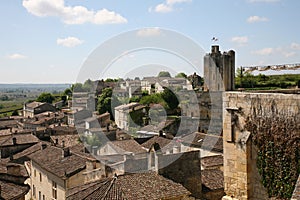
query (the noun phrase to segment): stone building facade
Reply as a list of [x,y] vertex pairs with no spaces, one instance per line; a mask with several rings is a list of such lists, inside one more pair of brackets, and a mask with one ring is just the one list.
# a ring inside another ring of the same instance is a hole
[[255,93],[233,92],[226,92],[223,101],[223,135],[224,157],[224,184],[226,196],[223,197],[223,200],[230,200],[234,199],[245,200],[262,200],[269,199],[266,189],[262,185],[260,176],[256,165],[257,155],[257,150],[252,141],[250,132],[248,132],[244,129],[245,121],[251,110],[252,102],[258,99],[260,103],[259,106],[264,107],[270,106],[271,102],[276,102],[276,106],[279,112],[286,111],[293,115],[299,112],[300,95],[296,94],[266,93]]

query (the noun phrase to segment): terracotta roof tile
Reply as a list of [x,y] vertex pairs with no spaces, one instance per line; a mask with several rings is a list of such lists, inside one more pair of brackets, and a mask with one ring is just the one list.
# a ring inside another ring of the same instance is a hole
[[145,148],[150,149],[150,148],[154,143],[158,143],[161,149],[162,148],[166,146],[171,142],[173,141],[171,140],[163,137],[157,136],[155,136],[153,137],[141,145]]
[[35,108],[41,105],[45,104],[46,103],[38,102],[35,101],[27,104],[26,103],[26,107],[31,108]]
[[206,169],[201,171],[201,176],[202,184],[207,188],[210,190],[215,190],[224,188],[224,179],[223,172],[221,170],[215,169]]
[[140,153],[144,153],[148,152],[146,150],[142,148],[143,147],[134,140],[132,139],[129,140],[112,141],[108,142],[108,143],[112,145],[115,150],[122,154],[125,152],[131,152],[136,154]]
[[74,154],[68,155],[70,156],[63,157],[63,149],[56,147],[52,146],[48,146],[44,149],[36,152],[28,156],[34,161],[34,162],[44,169],[58,176],[59,177],[63,178],[77,172],[78,171],[85,169],[86,163],[86,159]]
[[192,146],[215,151],[219,152],[223,152],[223,138],[220,136],[213,135],[211,134],[206,134],[197,132],[185,136],[181,138],[183,144],[189,145]]
[[13,135],[9,135],[6,139],[1,141],[0,144],[0,146],[8,146],[13,145],[13,138],[16,138],[16,143],[19,144],[27,144],[38,143],[39,141],[39,139],[35,136],[31,134],[11,134]]
[[30,188],[28,185],[20,185],[10,182],[2,180],[0,180],[1,191],[1,195],[0,199],[10,200],[15,199],[22,199],[20,198],[26,195],[24,194],[27,194]]
[[75,187],[70,189],[67,194],[67,200],[84,199],[93,199],[116,200],[121,200],[126,199],[130,200],[137,199],[141,200],[146,199],[148,200],[153,199],[167,199],[176,197],[181,196],[187,196],[191,194],[188,190],[181,185],[154,173],[138,173],[134,174],[128,174],[116,177],[98,181],[80,186]]
[[208,167],[221,166],[223,165],[223,155],[216,155],[214,156],[210,156],[201,158],[201,163],[204,167]]
[[65,147],[70,147],[75,145],[79,143],[79,135],[77,134],[74,134],[70,135],[60,135],[50,136],[51,139],[53,143],[55,143],[57,138],[58,142],[58,145],[61,146],[64,140],[64,143]]

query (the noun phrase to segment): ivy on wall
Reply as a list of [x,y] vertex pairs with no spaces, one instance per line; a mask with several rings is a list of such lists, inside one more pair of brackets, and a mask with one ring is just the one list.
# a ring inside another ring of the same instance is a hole
[[289,198],[292,196],[293,190],[300,172],[300,116],[299,103],[296,110],[278,110],[276,103],[273,99],[268,102],[264,101],[258,98],[256,98],[252,100],[250,113],[246,120],[245,129],[251,132],[253,142],[258,149],[257,158],[257,164],[258,170],[262,178],[262,183],[267,190],[270,197],[285,198]]

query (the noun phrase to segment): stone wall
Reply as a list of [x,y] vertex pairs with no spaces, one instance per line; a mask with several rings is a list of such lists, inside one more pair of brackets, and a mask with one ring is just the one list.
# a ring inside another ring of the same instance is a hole
[[265,93],[254,93],[232,92],[226,92],[223,99],[223,135],[224,157],[224,184],[226,196],[222,199],[240,199],[238,200],[248,199],[259,200],[268,199],[267,190],[261,185],[261,179],[256,166],[256,157],[257,153],[256,148],[252,142],[250,133],[245,130],[244,131],[245,119],[250,113],[251,107],[254,101],[262,107],[269,107],[271,103],[275,101],[279,114],[282,110],[291,114],[299,112],[300,100],[300,95],[295,94]]
[[[191,192],[193,196],[197,198],[201,198],[202,194],[201,172],[200,153],[198,150],[193,152],[188,152],[180,154],[160,155],[158,157],[159,174],[163,176],[176,182],[181,184]],[[165,162],[169,163],[171,159],[172,162],[168,165],[164,165]],[[176,157],[174,161],[174,156]],[[177,156],[180,155],[180,157]]]

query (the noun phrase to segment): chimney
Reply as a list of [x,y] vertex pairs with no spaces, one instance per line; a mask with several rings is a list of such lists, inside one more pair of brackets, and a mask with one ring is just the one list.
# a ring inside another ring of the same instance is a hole
[[12,161],[13,159],[13,154],[11,152],[9,155],[9,160]]
[[21,166],[16,164],[8,163],[6,167],[7,167],[7,174],[17,176],[22,176],[21,173]]
[[71,155],[70,150],[68,147],[67,148],[63,148],[62,155],[63,158],[67,157]]
[[17,144],[17,140],[14,136],[12,139],[13,143],[13,145],[16,145]]
[[10,127],[10,131],[12,134],[12,127]]
[[164,135],[162,130],[160,130],[159,133],[159,137],[165,137],[165,135]]
[[42,144],[41,146],[41,150],[42,150],[46,149],[47,145],[48,144]]

